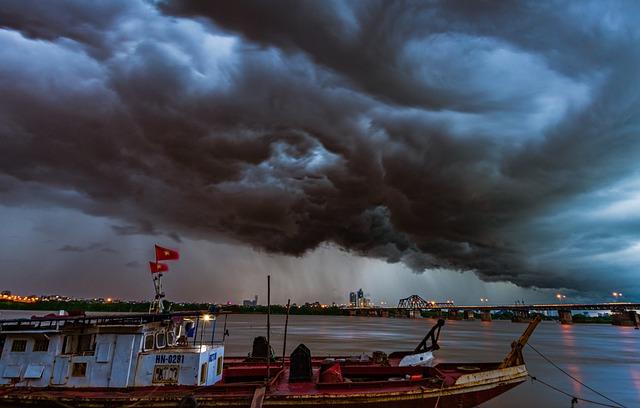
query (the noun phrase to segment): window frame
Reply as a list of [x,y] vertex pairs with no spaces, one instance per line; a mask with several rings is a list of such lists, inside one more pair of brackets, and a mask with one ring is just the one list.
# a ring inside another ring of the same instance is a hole
[[[9,352],[16,353],[22,353],[26,352],[27,345],[28,341],[25,339],[13,339],[12,342],[11,347],[11,351]],[[17,344],[22,344],[22,347],[17,347]]]
[[169,330],[166,334],[167,334],[167,345],[170,346],[174,346],[176,342],[176,338],[175,333],[173,330]]
[[[142,347],[143,345],[143,351],[153,350],[155,345],[155,333],[145,333],[144,337],[143,338],[143,342]],[[148,344],[148,338],[151,338],[151,347],[148,347],[147,342]]]
[[208,375],[208,362],[205,361],[205,362],[201,364],[200,369],[200,380],[199,385],[202,385],[206,384],[207,379]]
[[[159,349],[165,348],[167,345],[167,341],[166,334],[164,330],[163,330],[156,332],[155,338],[156,346]],[[159,339],[162,339],[162,346],[160,343]]]
[[47,338],[42,338],[40,339],[35,339],[33,344],[32,351],[35,352],[48,352],[49,350],[50,340]]
[[84,377],[86,377],[87,368],[88,366],[87,362],[73,362],[71,366],[71,377],[79,378]]

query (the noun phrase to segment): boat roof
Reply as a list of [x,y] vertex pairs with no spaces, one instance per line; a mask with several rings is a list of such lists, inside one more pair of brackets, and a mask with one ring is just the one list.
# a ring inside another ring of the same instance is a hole
[[62,315],[33,316],[30,318],[21,318],[0,320],[0,332],[26,332],[59,331],[61,327],[112,326],[138,326],[155,322],[160,322],[170,320],[174,318],[197,318],[208,313],[205,311],[187,311],[183,312],[165,313],[160,314],[140,313],[114,314],[86,315],[80,315],[74,316]]

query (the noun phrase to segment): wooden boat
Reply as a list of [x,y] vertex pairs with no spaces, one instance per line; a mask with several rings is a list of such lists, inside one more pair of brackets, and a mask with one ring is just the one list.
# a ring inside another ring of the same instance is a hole
[[424,355],[438,349],[438,335],[444,322],[439,321],[415,350],[409,352],[377,353],[370,357],[312,357],[308,348],[300,344],[288,358],[274,358],[268,344],[257,342],[250,357],[224,357],[224,345],[203,341],[194,327],[207,318],[199,313],[154,314],[100,316],[58,316],[0,321],[0,332],[4,345],[0,361],[0,406],[5,407],[248,407],[473,407],[501,394],[526,380],[528,374],[522,354],[523,348],[540,319],[533,321],[518,340],[512,343],[512,350],[502,362],[474,363],[407,364],[405,357]]

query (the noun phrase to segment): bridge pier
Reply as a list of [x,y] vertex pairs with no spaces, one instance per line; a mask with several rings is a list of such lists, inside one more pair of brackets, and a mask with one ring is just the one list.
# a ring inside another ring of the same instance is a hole
[[464,320],[475,320],[475,312],[472,310],[465,310],[463,316],[464,316]]
[[556,312],[558,313],[559,320],[561,324],[573,324],[571,310],[565,309],[560,309]]
[[612,314],[612,324],[619,326],[625,326],[640,327],[640,317],[636,311],[620,310],[622,311],[617,311]]
[[523,323],[527,323],[531,322],[531,318],[529,314],[529,311],[525,309],[517,309],[512,311],[513,315],[512,319],[512,322]]
[[491,311],[482,311],[481,314],[481,321],[485,322],[489,322],[492,321]]
[[461,320],[462,318],[459,310],[457,309],[449,309],[447,313],[447,318],[451,320]]

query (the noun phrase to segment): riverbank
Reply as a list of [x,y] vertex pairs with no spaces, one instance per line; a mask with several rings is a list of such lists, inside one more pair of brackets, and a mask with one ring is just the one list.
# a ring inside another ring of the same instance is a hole
[[[143,313],[149,310],[150,302],[109,302],[72,300],[74,301],[39,301],[31,303],[11,302],[0,302],[0,310],[22,310],[41,311],[64,310],[70,312]],[[168,302],[171,311],[210,310],[217,308],[222,308],[226,311],[236,314],[267,314],[267,306],[216,305],[208,303],[188,303]],[[290,309],[290,315],[297,315],[343,316],[349,314],[349,310],[335,306],[319,307],[313,304],[297,305],[293,304]],[[592,317],[581,314],[573,314],[573,322],[577,324],[612,324],[612,316],[604,316]],[[493,320],[509,320],[513,319],[513,314],[507,311],[503,311],[491,314]],[[286,306],[280,305],[271,305],[271,312],[274,316],[286,314]],[[436,318],[442,315],[436,311],[423,311],[420,316],[427,318]],[[548,316],[540,313],[543,320],[558,321],[557,316]],[[537,315],[532,313],[532,317]],[[476,318],[480,318],[479,314]]]

